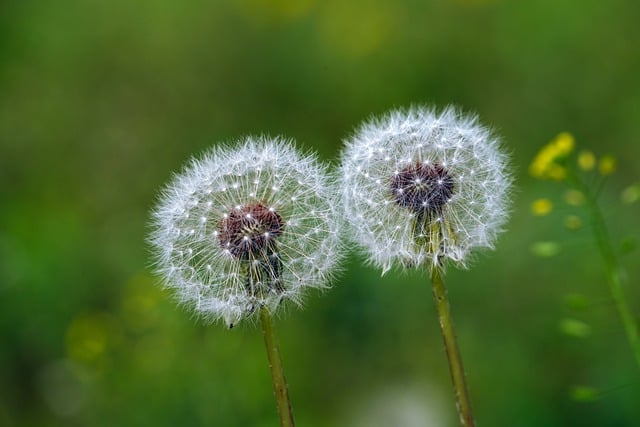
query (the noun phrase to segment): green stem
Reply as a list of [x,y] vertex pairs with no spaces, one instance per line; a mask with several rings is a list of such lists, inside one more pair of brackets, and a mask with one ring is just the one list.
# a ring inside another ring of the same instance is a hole
[[431,279],[433,292],[442,334],[447,356],[456,399],[456,404],[462,427],[473,427],[475,424],[472,413],[470,398],[466,381],[460,353],[457,343],[445,285],[440,271],[437,266],[431,269]]
[[267,308],[261,306],[260,311],[260,316],[266,349],[271,371],[275,397],[277,403],[281,427],[294,427],[294,422],[293,415],[288,393],[287,385],[283,370],[273,321],[272,317]]
[[618,259],[612,246],[607,227],[595,196],[582,181],[574,177],[574,181],[585,195],[590,215],[590,220],[597,245],[603,260],[611,294],[620,316],[630,345],[638,365],[640,368],[640,338],[637,324],[625,293],[622,281],[622,268],[619,263]]

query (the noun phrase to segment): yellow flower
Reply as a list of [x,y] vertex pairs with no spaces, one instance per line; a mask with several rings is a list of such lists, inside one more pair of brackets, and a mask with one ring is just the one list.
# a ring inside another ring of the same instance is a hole
[[563,180],[566,176],[566,170],[567,169],[562,166],[555,164],[551,164],[547,172],[547,177],[555,180],[559,181]]
[[552,142],[555,146],[555,148],[560,156],[565,156],[570,154],[573,150],[575,143],[573,135],[567,132],[563,132],[556,136],[556,137]]
[[636,183],[624,189],[621,195],[621,199],[624,204],[632,204],[640,200],[640,183]]
[[616,167],[616,161],[614,157],[610,155],[604,155],[600,160],[598,167],[599,171],[601,175],[605,176],[609,175],[615,171]]
[[118,329],[114,318],[107,314],[99,312],[94,313],[82,314],[73,319],[67,329],[66,334],[66,344],[68,357],[77,362],[98,366],[105,361],[109,349],[114,347],[118,340]]
[[563,180],[566,176],[566,169],[561,165],[556,162],[565,158],[573,151],[575,143],[574,138],[569,132],[564,132],[559,134],[550,142],[541,149],[535,157],[530,166],[529,171],[532,176],[542,179],[548,179]]
[[587,171],[591,171],[595,166],[596,162],[596,158],[593,152],[589,150],[582,150],[578,156],[578,165],[582,170]]
[[565,227],[570,230],[576,230],[582,227],[582,222],[581,218],[575,215],[570,215],[565,217],[564,222]]
[[546,215],[551,211],[553,206],[551,201],[546,198],[541,198],[536,200],[532,203],[531,208],[532,214],[536,216],[542,216]]
[[574,189],[570,189],[565,192],[564,199],[566,203],[572,206],[579,206],[583,204],[585,200],[585,198],[584,194],[580,191]]

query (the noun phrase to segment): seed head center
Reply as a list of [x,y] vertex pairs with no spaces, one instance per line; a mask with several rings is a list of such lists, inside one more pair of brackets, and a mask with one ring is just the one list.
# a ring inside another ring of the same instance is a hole
[[273,209],[268,207],[262,202],[256,202],[241,206],[237,206],[225,217],[219,223],[218,237],[221,247],[229,251],[236,258],[246,260],[262,256],[266,253],[275,251],[275,239],[283,233],[285,222],[279,214]]
[[447,169],[437,162],[431,164],[418,162],[409,165],[394,175],[390,187],[392,195],[398,205],[410,209],[418,214],[439,212],[450,199],[454,193],[455,187],[453,178]]

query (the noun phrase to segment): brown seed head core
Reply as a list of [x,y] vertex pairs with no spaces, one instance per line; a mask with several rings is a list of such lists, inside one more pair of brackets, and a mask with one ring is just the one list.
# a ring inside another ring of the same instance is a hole
[[422,163],[416,161],[395,174],[391,183],[391,191],[395,201],[401,206],[410,209],[418,214],[431,213],[439,212],[452,196],[455,188],[454,181],[447,169],[440,164],[436,162],[432,164]]
[[278,213],[261,202],[255,202],[234,209],[220,221],[218,235],[221,247],[228,250],[235,258],[246,260],[257,257],[261,257],[275,250],[275,238],[283,233],[285,222]]

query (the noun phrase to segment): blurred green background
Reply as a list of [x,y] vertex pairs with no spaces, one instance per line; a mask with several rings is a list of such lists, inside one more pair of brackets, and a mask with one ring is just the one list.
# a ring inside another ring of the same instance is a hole
[[[171,301],[150,272],[145,236],[149,214],[159,188],[193,155],[220,141],[251,133],[286,134],[334,163],[342,141],[360,121],[391,108],[415,103],[458,104],[495,128],[511,152],[518,186],[512,221],[494,253],[481,255],[469,271],[450,271],[447,280],[477,419],[483,426],[640,426],[640,368],[635,364],[605,282],[601,264],[587,229],[569,233],[563,226],[562,186],[529,178],[526,167],[537,150],[560,131],[572,131],[580,145],[618,156],[618,171],[606,182],[601,199],[615,242],[639,235],[639,205],[620,205],[619,192],[640,177],[640,3],[626,0],[544,0],[528,2],[501,0],[418,1],[264,0],[219,1],[119,0],[26,0],[0,2],[0,426],[277,426],[277,417],[260,330],[247,322],[231,332],[220,325],[203,326]],[[426,275],[391,273],[382,278],[355,254],[331,291],[308,298],[305,310],[290,310],[277,320],[283,357],[296,419],[300,426],[455,426],[457,421],[447,366]],[[628,289],[636,313],[640,306],[638,252],[623,259],[633,286]],[[528,205],[537,197],[550,197],[557,207],[548,218],[532,218]],[[561,251],[545,260],[531,255],[530,246],[539,240],[560,242]],[[591,333],[583,339],[561,333],[563,318],[587,323]],[[593,387],[602,392],[589,402],[571,397],[574,386]]]

